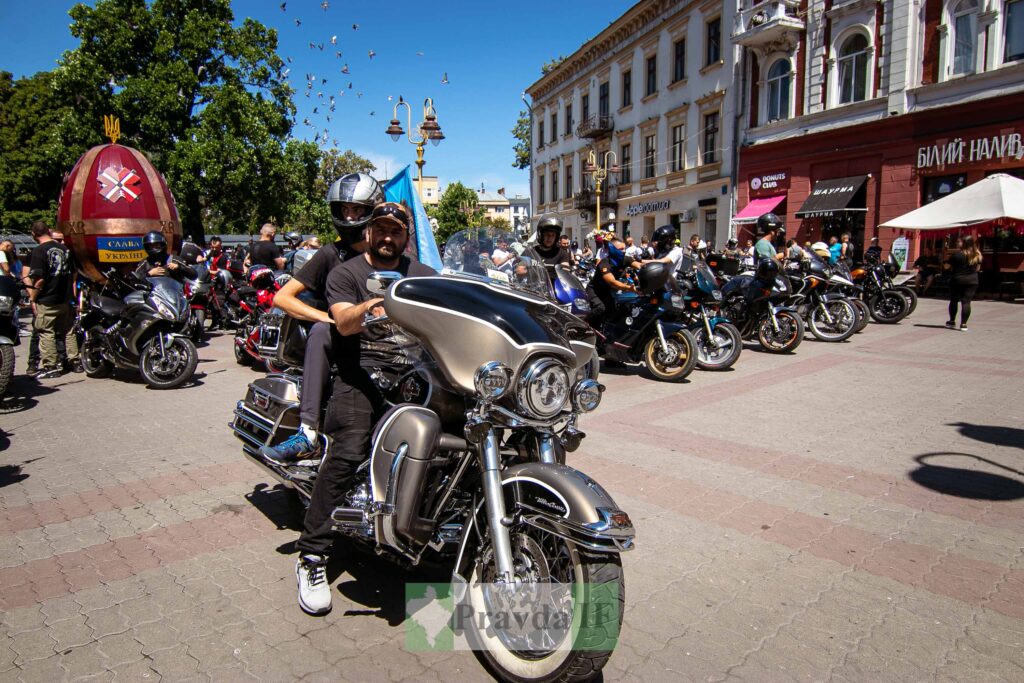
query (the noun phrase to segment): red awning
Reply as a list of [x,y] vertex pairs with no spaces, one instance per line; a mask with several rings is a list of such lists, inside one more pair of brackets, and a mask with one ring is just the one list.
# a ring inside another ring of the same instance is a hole
[[731,219],[736,223],[748,223],[756,221],[757,218],[766,213],[772,212],[782,201],[786,199],[786,195],[778,195],[770,197],[758,198],[752,200],[739,212]]

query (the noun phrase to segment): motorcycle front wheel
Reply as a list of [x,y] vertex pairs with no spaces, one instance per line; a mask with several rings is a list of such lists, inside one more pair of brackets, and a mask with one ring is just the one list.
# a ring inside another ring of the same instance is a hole
[[894,324],[906,317],[908,309],[907,301],[899,292],[892,290],[885,290],[877,294],[872,295],[867,302],[870,310],[871,316],[876,322],[883,324]]
[[140,356],[139,365],[140,372],[148,385],[154,389],[171,389],[179,387],[191,379],[198,364],[198,355],[195,347],[191,341],[182,337],[174,337],[165,340],[162,354],[159,337],[153,337],[145,345]]
[[[492,561],[477,562],[464,601],[462,626],[472,648],[498,680],[520,683],[547,683],[557,681],[587,681],[596,678],[611,656],[618,639],[624,611],[624,576],[618,554],[591,553],[558,536],[535,529],[524,529],[512,534],[513,558],[518,569],[516,591],[524,591],[535,610],[522,610],[523,601],[514,595],[502,594],[502,584],[495,583]],[[531,619],[526,623],[539,628],[516,628],[515,616],[520,612],[544,616],[542,625]],[[515,605],[510,609],[503,609],[503,605]]]
[[839,299],[823,303],[823,305],[832,321],[827,320],[822,306],[815,306],[808,317],[808,325],[813,336],[822,341],[829,342],[843,342],[856,332],[857,314],[852,304],[845,300]]
[[705,328],[701,325],[693,331],[694,336],[697,346],[697,367],[702,370],[717,371],[728,369],[737,362],[742,350],[742,340],[739,330],[730,323],[718,323],[712,330],[715,344],[709,339]]
[[668,349],[668,354],[663,350],[658,336],[654,335],[646,342],[643,352],[643,357],[646,367],[657,380],[669,382],[680,382],[693,372],[697,359],[697,345],[692,334],[683,328],[665,336]]
[[757,329],[758,341],[764,350],[773,353],[782,353],[794,351],[803,340],[805,330],[803,321],[800,316],[790,311],[781,311],[776,316],[779,329],[777,333],[773,327],[769,316],[765,316],[760,322]]

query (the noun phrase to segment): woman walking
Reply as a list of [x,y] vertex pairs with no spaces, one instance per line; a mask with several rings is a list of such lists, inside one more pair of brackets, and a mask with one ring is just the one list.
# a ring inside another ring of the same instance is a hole
[[978,285],[978,273],[982,259],[982,254],[975,244],[973,236],[966,236],[958,240],[958,248],[950,257],[947,262],[950,272],[950,292],[949,317],[945,327],[952,329],[957,329],[955,323],[958,307],[960,308],[960,331],[968,331],[967,322],[971,313],[971,302],[976,292]]

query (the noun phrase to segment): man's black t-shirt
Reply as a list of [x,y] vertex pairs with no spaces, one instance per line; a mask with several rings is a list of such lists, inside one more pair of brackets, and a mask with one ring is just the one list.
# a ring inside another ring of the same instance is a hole
[[625,266],[613,266],[608,260],[604,259],[595,264],[595,273],[590,283],[593,290],[594,294],[608,305],[614,302],[614,290],[611,285],[606,282],[604,278],[606,274],[611,273],[617,280],[621,278],[625,270]]
[[263,265],[273,269],[277,269],[276,259],[282,257],[281,248],[272,241],[262,240],[255,243],[252,248],[250,254],[250,261],[252,265]]
[[30,262],[30,276],[33,281],[42,280],[42,284],[35,301],[45,305],[69,304],[71,296],[71,287],[73,280],[70,253],[63,245],[55,241],[49,241],[35,247],[31,253]]
[[552,268],[557,265],[563,263],[572,263],[572,258],[568,251],[556,244],[547,249],[539,245],[535,247],[535,249],[545,265]]
[[320,248],[302,267],[293,277],[318,299],[327,300],[327,280],[330,272],[352,258],[361,254],[339,240]]
[[[333,351],[339,374],[343,377],[363,367],[371,367],[404,362],[403,358],[396,353],[392,345],[384,340],[391,335],[390,325],[377,325],[363,329],[360,334],[341,337],[341,343],[334,344]],[[327,280],[327,299],[330,306],[339,303],[359,304],[376,297],[366,288],[366,282],[370,274],[378,270],[368,262],[365,257],[351,259],[330,271]],[[409,277],[421,277],[437,274],[432,268],[402,256],[397,267],[390,269]]]

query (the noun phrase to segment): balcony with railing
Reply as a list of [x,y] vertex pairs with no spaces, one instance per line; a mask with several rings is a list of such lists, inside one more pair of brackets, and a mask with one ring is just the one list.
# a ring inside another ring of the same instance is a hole
[[[573,208],[579,210],[596,210],[597,198],[595,189],[587,187],[573,194]],[[612,203],[617,200],[617,185],[608,182],[602,183],[601,201],[603,205]]]
[[578,138],[596,139],[611,135],[614,130],[614,123],[612,117],[609,115],[594,114],[580,121],[576,129],[576,134]]
[[749,7],[738,12],[733,37],[736,43],[750,47],[757,47],[781,40],[789,33],[795,33],[805,30],[805,19],[799,13],[799,0],[765,0],[751,3]]

